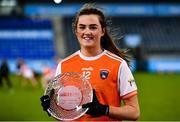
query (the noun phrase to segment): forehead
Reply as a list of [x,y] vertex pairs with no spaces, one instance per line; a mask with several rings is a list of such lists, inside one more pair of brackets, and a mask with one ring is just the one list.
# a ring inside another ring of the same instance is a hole
[[99,19],[98,15],[90,14],[92,15],[83,15],[79,16],[78,24],[82,24],[87,25],[93,24],[100,25]]

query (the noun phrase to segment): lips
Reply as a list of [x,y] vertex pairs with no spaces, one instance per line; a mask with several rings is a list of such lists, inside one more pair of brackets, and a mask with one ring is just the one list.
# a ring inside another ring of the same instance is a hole
[[93,37],[83,37],[84,40],[88,41],[93,40]]

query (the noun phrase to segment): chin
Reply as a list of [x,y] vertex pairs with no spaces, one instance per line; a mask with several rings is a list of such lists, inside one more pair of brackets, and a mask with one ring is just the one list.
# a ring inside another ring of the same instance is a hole
[[83,45],[83,47],[88,48],[92,48],[96,46],[92,45]]
[[93,48],[95,46],[83,46],[86,48]]
[[84,47],[94,47],[96,45],[93,43],[85,43],[81,45]]

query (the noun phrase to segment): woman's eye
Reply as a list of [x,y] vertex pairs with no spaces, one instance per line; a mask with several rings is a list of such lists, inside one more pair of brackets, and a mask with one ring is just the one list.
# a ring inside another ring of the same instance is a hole
[[98,29],[95,27],[90,27],[91,31],[92,30]]
[[82,26],[80,26],[80,27],[78,28],[82,30],[86,28]]

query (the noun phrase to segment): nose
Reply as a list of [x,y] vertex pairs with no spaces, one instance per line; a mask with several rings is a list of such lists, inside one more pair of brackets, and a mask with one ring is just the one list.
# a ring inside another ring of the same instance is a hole
[[88,28],[86,28],[84,32],[84,34],[91,34],[91,30]]

